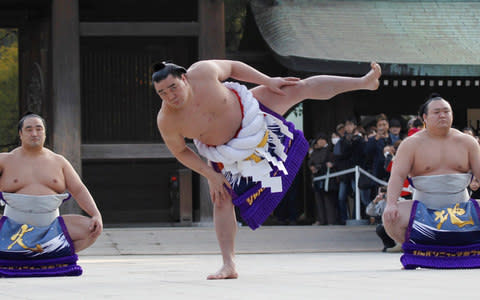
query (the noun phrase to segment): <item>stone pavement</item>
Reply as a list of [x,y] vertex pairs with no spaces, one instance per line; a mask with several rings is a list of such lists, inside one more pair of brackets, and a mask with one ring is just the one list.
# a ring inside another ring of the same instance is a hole
[[396,299],[421,299],[472,298],[476,296],[477,270],[429,270],[425,269],[412,271],[401,270],[398,253],[379,253],[381,243],[375,238],[374,227],[369,226],[349,227],[316,227],[296,226],[292,227],[263,227],[253,232],[246,228],[240,228],[237,241],[238,254],[236,260],[240,277],[236,280],[206,281],[206,275],[217,270],[221,262],[212,228],[126,228],[108,229],[95,246],[81,253],[79,262],[85,273],[79,277],[0,279],[0,299],[180,299],[206,299],[210,300],[231,299]]
[[[375,226],[263,226],[254,231],[246,227],[240,227],[237,235],[236,244],[237,253],[292,253],[339,251],[377,251],[383,247],[375,232]],[[214,227],[151,227],[149,228],[107,228],[102,235],[92,247],[83,251],[80,255],[146,255],[169,254],[215,254],[219,253]]]

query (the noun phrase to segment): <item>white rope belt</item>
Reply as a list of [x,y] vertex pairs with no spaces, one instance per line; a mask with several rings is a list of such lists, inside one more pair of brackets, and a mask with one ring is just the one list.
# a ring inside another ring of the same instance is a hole
[[[271,163],[286,174],[288,173],[283,164],[286,160],[285,148],[278,136],[285,135],[293,139],[293,135],[282,121],[275,117],[260,110],[259,104],[252,94],[245,86],[232,82],[225,82],[224,84],[227,88],[235,90],[238,94],[244,108],[244,115],[241,128],[236,137],[223,145],[213,146],[208,146],[197,140],[194,141],[199,153],[204,156],[209,160],[215,162],[221,162],[224,166],[223,172],[231,183],[243,177],[252,177],[253,181],[258,181],[262,183],[262,187],[270,187],[272,192],[278,192],[282,190],[281,177],[270,177],[272,167],[268,164]],[[271,155],[269,149],[273,148],[276,157]],[[273,130],[278,131],[273,134]]]

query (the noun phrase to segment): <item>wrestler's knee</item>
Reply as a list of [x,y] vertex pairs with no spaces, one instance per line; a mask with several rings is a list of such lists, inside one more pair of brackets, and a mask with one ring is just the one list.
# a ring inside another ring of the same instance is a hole
[[[405,230],[405,229],[401,224],[400,222],[394,222],[388,221],[383,223],[384,227],[384,231],[385,231],[387,235],[397,242],[402,243],[404,242]],[[377,233],[378,235],[378,230]]]
[[405,201],[398,204],[398,217],[394,220],[388,220],[383,217],[383,223],[386,231],[389,236],[397,242],[402,243],[405,241],[405,234],[408,226],[412,204],[412,201]]
[[217,210],[221,210],[230,209],[233,207],[233,203],[231,198],[229,197],[225,199],[222,199],[219,201],[214,202],[214,208]]
[[91,239],[96,240],[99,236],[93,236],[89,228],[90,224],[90,218],[85,216],[77,215],[64,215],[63,218],[69,234],[72,240]]

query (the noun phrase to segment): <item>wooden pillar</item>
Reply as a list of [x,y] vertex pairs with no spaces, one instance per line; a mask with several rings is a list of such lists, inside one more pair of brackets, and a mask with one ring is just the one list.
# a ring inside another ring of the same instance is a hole
[[[200,29],[198,40],[198,52],[199,60],[210,59],[221,59],[225,58],[225,40],[224,17],[224,0],[198,0],[198,17]],[[199,197],[200,205],[200,218],[199,222],[205,224],[209,224],[213,223],[213,211],[209,193],[208,181],[202,177],[199,181],[200,187],[200,193]]]
[[202,226],[213,225],[213,205],[211,201],[209,190],[208,181],[204,176],[200,176],[199,185],[199,189],[200,213],[199,211],[200,217],[198,221]]
[[50,87],[48,77],[50,75],[48,54],[50,47],[50,20],[40,19],[29,20],[23,24],[19,29],[19,71],[20,87],[19,91],[20,113],[20,118],[28,111],[41,115],[47,122],[47,139],[45,143],[47,147],[51,146],[50,131],[51,126],[50,107]]
[[199,55],[199,60],[208,59],[221,59],[225,58],[225,42],[224,9],[224,0],[198,0],[199,20],[200,30],[198,43]]
[[192,212],[193,208],[192,197],[192,170],[188,169],[180,169],[179,172],[180,203],[179,208],[180,218],[180,223],[186,225],[191,225],[192,221]]
[[[79,17],[78,0],[52,0],[52,22],[51,26],[52,30],[52,50],[51,54],[52,68],[52,104],[53,126],[51,133],[53,141],[53,150],[57,153],[63,155],[73,166],[76,171],[81,175],[81,155],[80,151],[81,141],[81,116],[80,83]],[[80,211],[73,201],[67,201],[63,207],[62,212],[71,213]]]

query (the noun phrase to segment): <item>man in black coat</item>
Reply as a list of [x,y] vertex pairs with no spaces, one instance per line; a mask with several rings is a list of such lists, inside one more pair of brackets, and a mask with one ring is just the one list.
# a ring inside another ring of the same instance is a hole
[[[324,225],[328,224],[333,225],[336,221],[336,203],[337,197],[336,178],[330,178],[328,186],[325,188],[326,180],[316,181],[314,183],[315,198],[317,214],[317,220],[313,225]],[[313,146],[313,150],[308,161],[308,165],[312,173],[313,177],[325,175],[329,169],[333,169],[333,154],[327,142],[328,139],[326,134],[320,132],[315,140]]]

